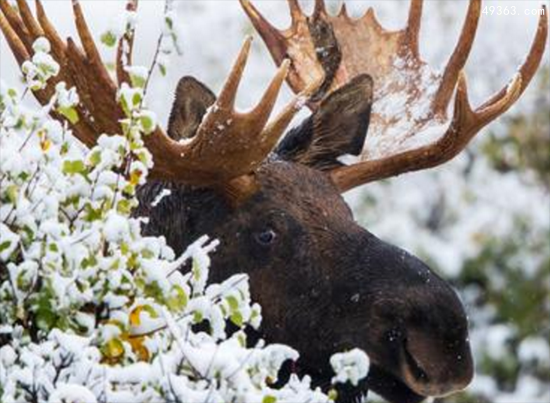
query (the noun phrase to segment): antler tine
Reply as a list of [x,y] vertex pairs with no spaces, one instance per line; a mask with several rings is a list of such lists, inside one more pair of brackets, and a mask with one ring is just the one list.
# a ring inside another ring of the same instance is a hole
[[281,65],[261,99],[255,108],[246,115],[249,115],[254,122],[251,124],[259,125],[263,127],[267,121],[275,105],[278,95],[288,73],[290,64],[290,60],[286,59]]
[[66,46],[65,44],[49,20],[42,4],[41,0],[36,0],[36,4],[37,18],[43,30],[45,35],[51,43],[53,53],[57,60],[62,64],[64,64],[66,60]]
[[[119,41],[117,49],[116,60],[116,66],[117,80],[120,85],[123,82],[130,82],[130,78],[128,73],[125,69],[125,66],[132,64],[132,57],[135,34],[133,27],[130,32],[126,32]],[[126,9],[127,11],[136,12],[138,7],[138,0],[127,0]]]
[[[4,34],[10,48],[16,57],[17,61],[20,65],[26,60],[30,59],[30,56],[26,47],[20,36],[17,33],[8,20],[5,16],[3,8],[0,14],[0,28]],[[0,4],[4,4],[3,0]]]
[[[28,37],[30,42],[33,43],[37,38],[45,36],[44,30],[39,23],[35,18],[32,12],[29,7],[28,3],[24,0],[17,0],[17,5],[19,10],[19,14],[26,28]],[[50,84],[41,91],[44,92],[44,97],[49,98],[52,94],[54,90],[55,84],[65,78],[61,71],[57,77],[53,77]]]
[[[283,62],[259,102],[250,112],[238,113],[234,109],[237,88],[242,77],[243,72],[250,49],[251,38],[247,38],[241,50],[217,101],[204,118],[198,129],[191,146],[191,152],[197,153],[206,159],[217,149],[224,157],[213,155],[210,159],[211,165],[219,168],[215,174],[211,174],[211,180],[218,184],[223,189],[231,194],[236,193],[235,186],[236,182],[241,185],[247,181],[233,181],[236,177],[252,173],[263,161],[272,149],[296,112],[303,104],[295,101],[291,102],[292,108],[287,106],[271,124],[266,125],[274,107],[277,98],[289,70],[289,61]],[[233,182],[230,186],[227,181]],[[249,150],[243,153],[243,149]]]
[[293,26],[294,26],[300,21],[304,19],[305,19],[305,17],[299,4],[298,0],[288,0],[292,22]]
[[[475,127],[479,129],[474,131],[474,134],[481,128],[494,119],[502,114],[514,104],[520,96],[522,91],[522,86],[523,80],[521,74],[516,74],[507,87],[505,92],[502,97],[498,99],[493,103],[482,109],[478,108],[473,112],[475,123]],[[464,82],[466,81],[464,77]]]
[[471,50],[476,34],[481,12],[481,0],[472,0],[469,5],[464,23],[457,46],[453,52],[445,69],[441,83],[433,102],[433,110],[435,115],[444,115],[452,97],[455,87],[457,83],[460,71],[464,68]]
[[408,19],[406,31],[407,30],[406,38],[408,38],[409,46],[411,51],[415,57],[419,57],[419,36],[421,25],[421,19],[423,7],[423,0],[412,0],[410,6]]
[[[34,41],[39,37],[45,36],[50,42],[54,56],[61,66],[66,62],[65,47],[56,32],[47,18],[42,5],[39,0],[36,0],[36,8],[38,21],[34,16],[25,0],[17,0],[18,8],[24,23],[30,33],[29,36]],[[64,73],[63,69],[60,69],[58,75],[52,78],[50,84],[44,90],[45,96],[49,98],[53,92],[55,85],[59,82],[64,80],[71,86],[73,81],[70,76]]]
[[[88,145],[93,145],[96,137],[94,133],[94,128],[99,122],[91,122],[89,112],[82,107],[90,108],[88,106],[94,104],[91,99],[89,87],[85,85],[84,74],[89,67],[84,64],[84,56],[78,49],[70,37],[67,41],[70,47],[63,41],[50,21],[40,0],[36,0],[36,13],[38,22],[44,34],[49,41],[52,47],[52,52],[55,58],[61,66],[58,76],[52,78],[50,83],[43,91],[34,94],[40,98],[45,98],[45,102],[48,102],[55,84],[64,80],[69,87],[76,86],[82,103],[76,106],[80,118],[78,122],[72,125],[74,134],[79,139]],[[70,53],[72,61],[78,60],[77,64],[80,68],[73,68],[68,63]],[[54,117],[58,118],[55,114]]]
[[79,0],[72,0],[74,16],[77,29],[82,45],[89,60],[94,69],[94,71],[98,76],[101,81],[102,87],[105,87],[112,91],[116,91],[116,87],[113,81],[110,79],[109,74],[102,61],[100,55],[90,31],[81,8]]
[[268,150],[266,153],[273,149],[284,132],[287,129],[296,113],[300,111],[303,106],[311,96],[313,96],[318,89],[322,85],[324,78],[311,84],[303,91],[294,97],[277,116],[273,121],[269,123],[262,133],[264,140],[261,144],[263,148]]
[[[341,5],[340,9],[338,13],[339,16],[344,18],[349,19],[349,15],[347,9],[347,5],[344,0]],[[370,7],[367,11],[367,15],[374,10]]]
[[[73,72],[72,76],[77,84],[79,94],[86,92],[90,95],[83,98],[83,104],[89,111],[94,118],[92,124],[99,132],[110,133],[117,133],[120,129],[118,121],[123,117],[122,111],[116,100],[116,85],[109,75],[102,61],[95,43],[87,24],[79,2],[78,0],[73,0],[72,3],[76,26],[79,37],[85,52],[85,56],[81,54],[80,50],[74,45],[71,53],[73,64],[82,64],[84,69],[80,72]],[[100,98],[103,102],[93,102],[94,99]],[[85,58],[86,63],[82,63]]]
[[18,38],[23,44],[28,53],[32,50],[32,42],[30,39],[28,31],[20,17],[16,11],[12,7],[7,0],[0,0],[0,9],[4,15],[5,18],[14,32]]
[[[521,86],[520,95],[524,92],[534,76],[541,62],[545,50],[548,33],[548,22],[547,9],[546,5],[542,5],[536,33],[529,52],[517,73],[521,76]],[[506,96],[510,84],[502,89],[481,106],[477,110],[481,112],[490,107]]]
[[95,119],[93,105],[93,90],[87,80],[89,74],[90,66],[85,61],[85,57],[70,36],[67,40],[67,46],[66,50],[67,60],[65,67],[67,70],[64,75],[71,78],[71,85],[75,86],[79,95],[80,103],[77,107],[79,112],[80,119],[73,127],[76,137],[86,145],[92,147],[100,133],[114,133],[112,124],[108,129],[101,120]]
[[17,0],[17,4],[19,9],[20,14],[34,42],[38,37],[45,35],[43,31],[39,24],[35,20],[26,0]]
[[265,18],[249,0],[239,0],[243,8],[247,14],[251,22],[266,44],[276,63],[278,66],[284,60],[286,52],[285,40],[281,32],[268,22]]
[[322,15],[326,15],[327,11],[326,10],[325,1],[323,0],[315,0],[315,2],[313,14],[313,18],[318,18]]
[[232,109],[234,106],[236,95],[248,58],[251,46],[252,37],[248,36],[245,41],[235,62],[223,88],[220,93],[216,105],[220,108]]

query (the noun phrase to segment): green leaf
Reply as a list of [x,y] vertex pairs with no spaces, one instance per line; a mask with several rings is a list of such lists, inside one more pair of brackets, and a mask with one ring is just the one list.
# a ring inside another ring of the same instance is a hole
[[[122,96],[121,96],[119,101],[122,108],[126,116],[131,116],[131,111],[130,107],[127,102],[126,97]],[[128,125],[126,125],[126,128],[128,128]],[[125,128],[123,125],[123,129]]]
[[33,240],[34,240],[35,236],[34,232],[28,225],[24,225],[23,230],[24,234],[25,234],[26,238],[25,240],[29,242]]
[[197,281],[200,279],[200,268],[199,264],[196,259],[193,259],[192,268],[192,275],[194,280]]
[[196,324],[202,322],[203,318],[203,316],[201,312],[197,311],[196,310],[193,314],[193,323]]
[[244,322],[242,315],[239,311],[235,311],[230,317],[231,322],[232,322],[239,327],[242,327]]
[[69,146],[68,142],[64,142],[62,145],[60,152],[60,155],[62,155],[66,154],[69,150]]
[[158,66],[161,74],[163,77],[166,76],[167,72],[166,66],[162,64],[159,64]]
[[32,286],[32,282],[30,281],[26,278],[27,272],[23,271],[21,271],[18,275],[16,279],[16,284],[18,289],[25,292],[29,291],[31,286]]
[[121,340],[117,338],[112,338],[114,339],[109,340],[105,345],[101,346],[100,350],[104,356],[108,358],[108,359],[117,360],[121,358],[125,352],[124,346]]
[[146,83],[146,79],[143,77],[139,75],[135,74],[131,74],[130,77],[131,82],[133,87],[138,88],[144,88]]
[[171,30],[173,29],[173,23],[172,18],[171,18],[168,16],[165,17],[165,22],[168,28]]
[[267,395],[263,398],[262,403],[275,403],[277,400],[278,399],[274,396],[271,395]]
[[79,119],[78,113],[74,107],[60,107],[56,110],[60,113],[66,118],[68,119],[71,124],[75,124],[78,123]]
[[135,92],[132,97],[132,102],[134,106],[139,106],[139,103],[140,105],[142,99],[142,95],[138,92]]
[[84,163],[82,160],[78,160],[70,161],[66,160],[63,164],[63,172],[66,174],[79,174],[85,172],[86,168]]
[[10,185],[7,189],[6,193],[8,198],[8,201],[13,204],[16,204],[18,193],[18,187],[15,185]]
[[89,204],[86,204],[84,208],[85,212],[84,219],[87,222],[91,222],[99,220],[102,218],[103,212],[101,208],[95,209]]
[[11,241],[7,240],[9,241],[6,241],[0,244],[0,253],[7,249],[8,249],[11,244]]
[[152,120],[150,116],[145,115],[141,115],[140,118],[140,122],[142,127],[145,134],[149,134],[155,130],[156,125],[153,119]]
[[54,327],[57,321],[57,316],[52,306],[51,301],[54,297],[53,293],[49,287],[44,288],[35,301],[36,304],[34,308],[36,324],[38,328],[47,331]]
[[147,249],[143,249],[141,252],[142,257],[146,259],[150,259],[154,257],[154,253],[151,251]]
[[132,203],[127,199],[121,199],[117,204],[117,212],[124,215],[129,215],[131,211],[132,207]]
[[236,297],[234,296],[228,296],[226,299],[227,302],[232,312],[235,311],[237,311],[239,307],[239,303]]
[[92,166],[97,166],[101,161],[101,152],[98,150],[97,150],[90,154],[90,162]]
[[116,45],[117,41],[117,36],[111,31],[105,31],[100,37],[101,42],[107,46],[109,47],[113,47]]
[[172,290],[172,295],[167,299],[166,303],[169,309],[173,311],[183,310],[187,305],[188,301],[188,297],[183,288],[178,285],[173,285]]

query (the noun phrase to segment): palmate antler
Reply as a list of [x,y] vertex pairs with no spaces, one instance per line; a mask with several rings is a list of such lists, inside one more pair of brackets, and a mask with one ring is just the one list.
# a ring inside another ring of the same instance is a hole
[[[412,0],[406,28],[398,31],[387,31],[378,22],[371,7],[361,19],[349,18],[344,4],[338,15],[329,15],[322,0],[316,0],[313,15],[305,16],[297,0],[288,0],[293,24],[289,29],[281,31],[273,27],[258,11],[249,0],[240,0],[253,25],[263,38],[277,65],[287,58],[293,61],[287,80],[294,92],[299,92],[311,82],[325,75],[326,79],[320,90],[327,94],[359,74],[367,73],[373,77],[375,85],[374,102],[363,162],[335,169],[330,175],[342,191],[370,182],[408,172],[437,166],[455,157],[481,129],[512,106],[528,86],[542,59],[547,39],[548,24],[545,5],[541,13],[535,38],[527,58],[509,84],[476,109],[472,109],[469,103],[465,76],[463,70],[473,43],[481,11],[481,0],[471,0],[458,43],[443,73],[435,73],[420,57],[418,44],[423,0]],[[452,118],[446,114],[456,88]]]
[[[178,182],[199,186],[219,186],[234,198],[244,197],[252,192],[254,185],[248,176],[259,166],[275,145],[297,111],[319,83],[311,83],[296,97],[268,124],[268,120],[288,71],[289,63],[284,61],[256,107],[247,113],[239,113],[233,110],[237,91],[249,53],[251,42],[250,37],[245,42],[229,76],[217,100],[205,117],[193,138],[185,142],[178,142],[169,137],[159,128],[143,139],[154,159],[153,178]],[[0,28],[20,65],[32,56],[32,43],[42,35],[50,41],[53,55],[60,65],[60,73],[48,83],[47,87],[33,93],[40,102],[46,105],[55,91],[55,85],[62,80],[70,87],[76,86],[81,101],[77,108],[80,120],[72,126],[74,135],[88,146],[93,146],[102,133],[113,134],[121,133],[120,120],[125,117],[117,101],[117,85],[111,78],[100,57],[78,1],[73,0],[72,4],[77,29],[83,48],[83,52],[71,38],[62,40],[47,17],[40,0],[36,0],[37,20],[33,15],[26,1],[17,0],[18,10],[10,6],[6,0],[0,0]],[[119,82],[128,81],[128,76],[124,69],[123,57],[127,61],[131,60],[133,34],[121,39],[127,41],[126,45],[120,44],[117,54],[117,75]],[[127,8],[136,10],[137,0],[130,0]],[[54,118],[62,118],[54,113]]]

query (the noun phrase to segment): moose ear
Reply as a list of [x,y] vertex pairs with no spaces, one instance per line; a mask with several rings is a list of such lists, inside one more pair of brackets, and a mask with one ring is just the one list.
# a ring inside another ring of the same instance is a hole
[[193,77],[186,76],[180,79],[176,90],[175,99],[170,115],[168,127],[168,134],[171,138],[176,140],[192,138],[195,134],[208,108],[214,104],[216,97],[210,89]]
[[329,170],[342,165],[337,159],[345,154],[357,155],[361,154],[369,124],[373,93],[373,79],[368,75],[364,74],[356,77],[346,84],[323,99],[318,109],[300,125],[289,132],[277,148],[276,152],[281,158],[303,164],[321,170]]

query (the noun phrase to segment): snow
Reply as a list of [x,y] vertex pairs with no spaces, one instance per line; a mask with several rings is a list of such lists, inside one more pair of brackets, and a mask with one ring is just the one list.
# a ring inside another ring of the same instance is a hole
[[166,189],[162,189],[161,191],[155,198],[151,204],[152,207],[156,207],[160,204],[163,199],[171,195],[172,193],[170,189],[164,188]]
[[409,57],[396,57],[391,75],[382,82],[376,83],[371,121],[364,151],[366,158],[375,159],[422,146],[433,142],[444,134],[450,122],[446,120],[437,119],[427,119],[431,110],[431,106],[440,83],[442,75],[425,64],[421,65],[417,72],[413,66]]
[[79,385],[71,384],[59,383],[54,391],[50,395],[47,403],[97,403],[97,400],[94,394],[87,388]]
[[550,360],[550,347],[547,340],[546,340],[541,337],[529,337],[522,341],[519,347],[518,354],[521,361],[526,362],[537,360],[543,363],[549,364]]
[[38,37],[40,38],[36,39],[32,46],[34,52],[37,53],[49,53],[51,49],[51,47],[50,43],[48,39],[44,37]]
[[69,90],[66,89],[66,82],[61,82],[56,85],[57,104],[61,107],[66,108],[75,106],[79,103],[79,98],[75,88],[74,87]]
[[370,364],[369,358],[364,351],[355,348],[347,352],[334,354],[330,359],[330,363],[336,375],[332,380],[332,382],[345,383],[349,381],[352,385],[357,386],[360,380],[361,380],[367,376]]
[[126,218],[119,215],[111,211],[106,221],[103,231],[107,241],[112,242],[118,242],[123,241],[128,239],[130,234],[130,228]]

